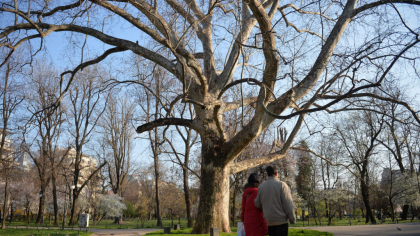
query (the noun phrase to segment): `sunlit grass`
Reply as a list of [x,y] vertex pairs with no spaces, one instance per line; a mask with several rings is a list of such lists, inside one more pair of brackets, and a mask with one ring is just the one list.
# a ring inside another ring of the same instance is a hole
[[[331,224],[331,226],[340,226],[361,225],[370,225],[371,223],[366,224],[365,222],[365,218],[342,218],[341,220],[338,218],[333,218]],[[320,219],[322,224],[319,223],[318,219],[311,218],[308,224],[308,220],[303,221],[301,220],[297,220],[296,224],[292,224],[289,226],[294,227],[323,226],[328,226],[328,219],[324,217]],[[377,220],[377,224],[392,224],[397,223],[390,220],[392,219],[387,219],[383,221],[376,219]],[[398,223],[420,222],[420,220],[406,220],[404,221],[398,220]]]
[[92,234],[92,232],[86,233],[85,231],[71,230],[44,229],[26,229],[18,228],[20,229],[12,228],[7,228],[5,229],[0,229],[0,236],[20,236],[35,235],[44,236],[58,234],[66,235],[67,234],[70,236],[74,235],[74,236],[78,235],[79,232],[81,236],[87,236]]

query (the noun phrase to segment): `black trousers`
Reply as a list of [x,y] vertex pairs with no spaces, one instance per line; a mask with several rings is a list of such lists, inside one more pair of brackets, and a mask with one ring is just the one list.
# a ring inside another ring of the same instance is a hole
[[269,236],[288,236],[288,232],[289,224],[287,223],[285,224],[272,226],[268,226]]

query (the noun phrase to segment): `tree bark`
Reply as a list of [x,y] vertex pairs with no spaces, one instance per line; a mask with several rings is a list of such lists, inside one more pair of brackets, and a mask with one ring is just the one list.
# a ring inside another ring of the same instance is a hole
[[41,186],[41,191],[42,197],[40,197],[39,202],[39,207],[36,222],[36,224],[40,224],[43,223],[44,212],[45,198],[45,194],[46,186]]
[[52,171],[52,177],[53,193],[53,197],[54,215],[54,226],[58,227],[59,225],[58,205],[57,193],[56,184],[56,179],[57,177],[55,171]]
[[376,224],[376,221],[373,215],[372,210],[370,206],[369,199],[369,190],[367,185],[363,179],[362,178],[361,185],[361,191],[363,200],[366,210],[366,223],[370,222],[369,221],[373,224]]
[[[155,191],[156,201],[156,211],[157,223],[157,227],[162,227],[162,223],[160,207],[159,185],[159,179],[160,175],[159,170],[159,146],[160,146],[158,133],[158,129],[159,128],[155,127],[154,132],[155,135],[154,140],[154,145],[152,146],[153,150],[154,158],[155,180],[155,187],[156,193]],[[156,94],[159,98],[160,94],[160,77],[159,73],[156,77]],[[159,116],[159,104],[158,100],[156,100],[155,107],[155,120],[157,120]]]
[[191,228],[192,226],[193,228],[192,206],[191,197],[189,186],[189,171],[187,167],[189,166],[189,161],[191,146],[190,148],[191,134],[192,130],[190,128],[187,132],[187,136],[185,142],[185,154],[184,163],[185,167],[181,169],[183,170],[183,176],[184,192],[186,207],[187,221],[187,227]]
[[232,198],[231,213],[231,220],[233,225],[235,226],[236,218],[236,206],[235,208],[236,202],[236,185],[235,188],[232,194]]
[[200,188],[200,201],[198,209],[199,214],[197,214],[196,221],[192,233],[195,234],[208,234],[211,227],[212,228],[219,228],[220,231],[230,233],[229,214],[229,169],[226,165],[215,162],[214,159],[204,157],[201,170],[200,186],[206,186]]
[[394,205],[391,199],[389,199],[389,201],[391,208],[391,213],[392,221],[395,221],[395,218]]
[[71,213],[69,225],[75,225],[77,217],[77,209],[76,211],[78,204],[78,200],[79,194],[75,192],[78,192],[74,190],[71,190],[71,194],[73,194],[72,202]]
[[[192,208],[191,196],[190,195],[189,182],[188,178],[189,178],[187,169],[183,168],[184,187],[184,193],[186,205],[187,222],[188,220],[187,227],[189,228],[193,227]],[[186,163],[184,164],[188,166],[188,164]]]
[[6,227],[6,221],[9,203],[10,194],[9,196],[8,191],[8,178],[6,175],[5,182],[5,198],[3,206],[3,216],[1,229],[5,229]]

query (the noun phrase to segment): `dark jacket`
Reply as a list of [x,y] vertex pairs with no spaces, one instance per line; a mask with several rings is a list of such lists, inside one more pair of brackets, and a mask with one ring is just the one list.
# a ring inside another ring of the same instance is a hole
[[241,221],[244,222],[245,232],[246,236],[263,236],[268,234],[268,227],[266,222],[263,216],[263,212],[255,206],[254,201],[257,195],[258,187],[252,185],[245,188],[243,195],[242,202]]

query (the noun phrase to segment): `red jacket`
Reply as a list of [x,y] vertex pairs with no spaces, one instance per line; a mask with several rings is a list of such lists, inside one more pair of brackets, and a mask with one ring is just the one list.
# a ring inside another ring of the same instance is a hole
[[242,204],[241,217],[241,221],[244,222],[245,232],[246,236],[263,236],[268,234],[268,227],[266,222],[263,216],[263,211],[255,207],[254,200],[257,196],[258,188],[256,187],[247,187],[243,193]]

